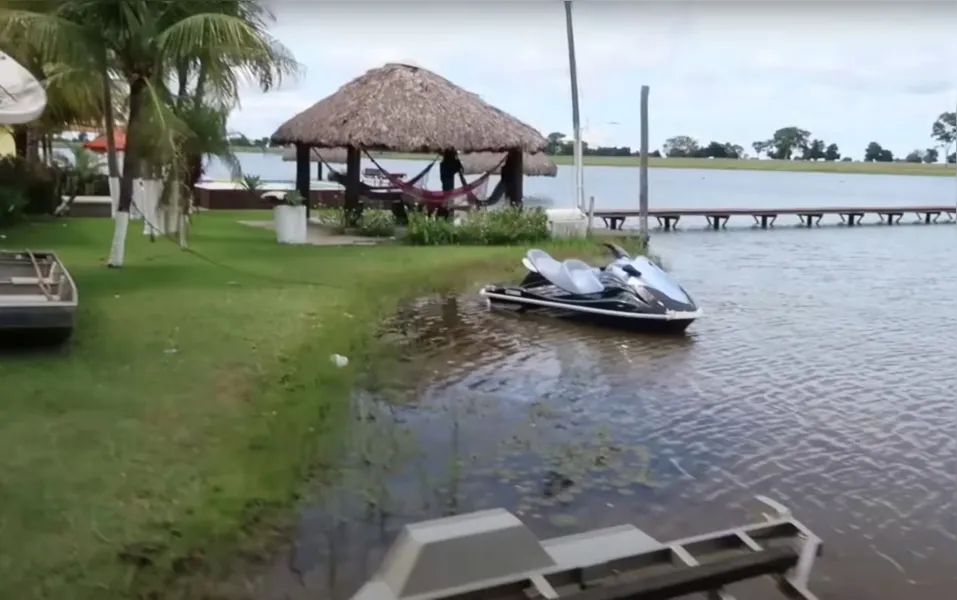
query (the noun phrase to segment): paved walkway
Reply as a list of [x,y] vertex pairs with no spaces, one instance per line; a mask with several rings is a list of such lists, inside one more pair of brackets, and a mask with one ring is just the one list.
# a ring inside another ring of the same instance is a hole
[[[307,233],[307,243],[311,245],[320,246],[363,246],[376,245],[386,240],[382,238],[378,238],[339,234],[333,233],[328,229],[314,223],[309,223]],[[275,231],[275,226],[272,220],[255,221],[238,221],[242,225],[267,229]]]

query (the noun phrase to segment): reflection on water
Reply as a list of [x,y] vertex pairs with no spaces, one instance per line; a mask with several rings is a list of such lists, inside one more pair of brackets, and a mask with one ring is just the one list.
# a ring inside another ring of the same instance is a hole
[[398,373],[408,386],[385,402],[377,384],[356,400],[356,432],[342,477],[303,513],[296,546],[266,575],[257,593],[263,598],[347,597],[376,565],[404,522],[499,505],[516,512],[542,537],[630,521],[663,540],[747,520],[743,507],[758,493],[783,501],[826,542],[826,554],[818,566],[815,585],[822,598],[898,599],[914,593],[923,598],[949,598],[957,585],[952,565],[957,564],[957,414],[953,373],[957,356],[957,325],[952,318],[957,286],[957,228],[933,227],[875,231],[801,231],[656,237],[654,249],[707,311],[683,339],[644,337],[512,314],[489,313],[472,295],[424,299],[401,310],[391,327],[390,341],[407,349]]

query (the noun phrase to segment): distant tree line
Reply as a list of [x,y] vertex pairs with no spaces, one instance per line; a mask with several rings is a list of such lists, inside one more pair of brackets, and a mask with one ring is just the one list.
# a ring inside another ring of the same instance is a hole
[[228,137],[228,139],[231,146],[244,147],[260,147],[265,148],[271,145],[269,137],[255,138],[249,138],[243,134],[235,134]]
[[[764,156],[768,158],[780,160],[832,161],[852,161],[851,157],[843,156],[837,144],[812,137],[810,131],[794,126],[779,128],[769,139],[752,142],[751,147],[756,157]],[[955,112],[944,112],[933,122],[930,136],[936,145],[923,149],[916,149],[902,158],[896,158],[891,151],[875,141],[869,143],[864,150],[863,160],[867,162],[892,162],[896,161],[934,163],[945,157],[948,163],[957,163],[957,126],[955,122]],[[713,158],[734,159],[749,158],[742,146],[729,142],[710,141],[705,145],[689,135],[677,135],[666,140],[661,150],[654,150],[648,154],[653,157],[690,158]],[[592,147],[583,141],[582,154],[596,156],[637,156],[641,152],[628,146],[604,146]],[[546,152],[551,155],[573,155],[574,144],[563,132],[552,132],[547,137],[548,146]]]
[[[850,156],[843,156],[837,144],[812,137],[810,131],[794,126],[779,128],[769,139],[755,141],[750,144],[755,156],[781,160],[827,161],[851,161]],[[936,144],[924,149],[915,149],[902,158],[896,158],[891,151],[875,141],[870,142],[864,150],[863,160],[867,162],[887,162],[936,163],[944,156],[949,163],[957,163],[957,113],[944,111],[932,124],[930,137]],[[706,145],[688,135],[677,135],[666,140],[661,150],[656,149],[648,153],[650,157],[742,159],[749,158],[742,146],[731,142],[710,141]],[[638,156],[641,152],[628,146],[591,146],[583,141],[581,150],[585,156]],[[552,132],[547,137],[547,154],[572,156],[574,148],[573,142],[563,132]],[[229,137],[229,144],[238,147],[269,147],[269,137],[250,138],[240,133]]]

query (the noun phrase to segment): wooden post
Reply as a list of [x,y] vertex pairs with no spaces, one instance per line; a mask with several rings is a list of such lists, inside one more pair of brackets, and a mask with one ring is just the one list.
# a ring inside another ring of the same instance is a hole
[[359,189],[361,164],[361,155],[359,149],[352,146],[347,146],[347,167],[344,198],[344,208],[347,223],[353,227],[357,221],[361,210]]
[[323,167],[322,162],[317,159],[317,163],[316,172],[317,180],[321,182],[323,179]]
[[523,158],[523,152],[520,150],[510,150],[507,155],[506,161],[502,169],[502,176],[505,178],[506,192],[512,206],[522,206],[523,198],[523,181],[524,177]]
[[310,202],[310,168],[309,163],[310,145],[295,143],[296,153],[296,189],[305,201],[307,219],[309,218],[311,209]]
[[588,211],[587,220],[586,235],[591,235],[592,231],[594,214],[595,198],[594,196],[590,196],[589,199]]
[[639,209],[640,215],[639,230],[643,243],[647,244],[649,239],[648,222],[648,212],[649,208],[648,187],[649,129],[648,101],[649,95],[649,86],[643,84],[641,88],[640,105],[640,150]]

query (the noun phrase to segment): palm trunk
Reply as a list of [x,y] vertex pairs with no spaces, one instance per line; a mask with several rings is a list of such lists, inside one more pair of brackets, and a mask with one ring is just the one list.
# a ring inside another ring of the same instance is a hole
[[41,141],[39,133],[33,129],[28,127],[26,131],[26,153],[25,157],[28,163],[38,163],[40,154],[40,143]]
[[[108,68],[104,63],[104,69],[102,75],[104,111],[104,121],[106,138],[108,174],[111,180],[119,178],[119,172],[117,156],[117,151],[115,143],[115,120],[113,112],[112,99],[112,87]],[[113,202],[117,202],[116,197]]]
[[15,149],[15,156],[22,159],[26,157],[27,147],[27,131],[25,126],[20,125],[16,125],[11,127],[12,136],[14,141]]
[[[137,78],[130,85],[126,139],[122,174],[119,179],[118,196],[115,218],[114,234],[107,266],[114,268],[122,267],[124,262],[126,236],[130,218],[130,212],[133,202],[133,188],[134,180],[139,172],[139,168],[134,138],[135,129],[143,100],[143,95],[146,89],[146,82],[141,78]],[[111,110],[107,109],[106,113],[111,115]],[[108,140],[113,138],[108,133]]]

